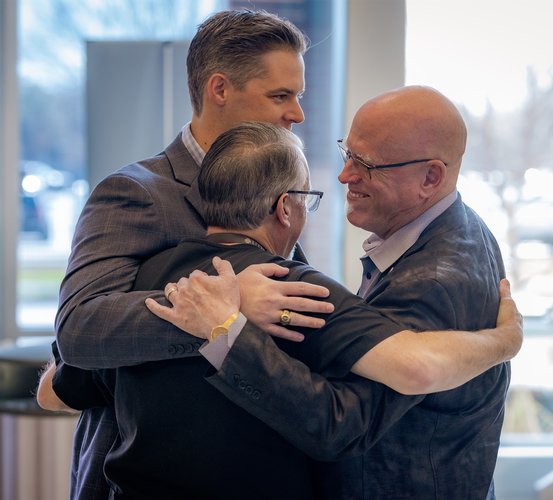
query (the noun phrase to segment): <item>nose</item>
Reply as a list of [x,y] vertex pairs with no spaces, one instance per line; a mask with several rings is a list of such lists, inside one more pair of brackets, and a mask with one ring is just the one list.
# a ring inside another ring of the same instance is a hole
[[297,98],[292,101],[293,102],[289,110],[288,109],[284,119],[292,123],[302,123],[305,118],[303,110]]
[[341,184],[346,184],[359,182],[361,179],[360,175],[357,173],[354,167],[353,161],[350,157],[343,165],[343,168],[338,176],[338,179]]
[[350,157],[347,159],[343,158],[344,162],[343,163],[343,167],[338,177],[339,182],[343,184],[347,184],[347,179],[349,178],[351,169],[351,165],[352,161]]
[[344,164],[344,167],[338,176],[338,179],[341,184],[346,184],[348,183],[347,178],[346,166]]

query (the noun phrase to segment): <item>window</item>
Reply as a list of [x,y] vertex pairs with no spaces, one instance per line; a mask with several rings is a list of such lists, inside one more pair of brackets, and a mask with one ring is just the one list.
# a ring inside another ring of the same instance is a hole
[[17,258],[17,325],[24,330],[51,330],[57,305],[57,295],[68,257],[73,229],[88,193],[85,126],[86,40],[174,39],[190,36],[198,23],[215,10],[226,6],[226,2],[215,0],[203,2],[150,1],[137,3],[124,0],[113,2],[88,2],[21,0],[19,4],[19,50],[18,73],[20,100],[20,209],[21,217]]
[[512,377],[501,445],[551,445],[553,441],[553,276],[553,142],[553,65],[550,48],[553,44],[553,33],[550,28],[553,6],[548,0],[536,0],[526,3],[491,0],[484,2],[469,0],[442,2],[438,0],[407,1],[406,82],[410,84],[428,84],[440,90],[458,104],[467,123],[469,138],[459,188],[465,202],[481,215],[495,234],[501,246],[514,296],[525,319],[525,341],[521,352],[512,362]]
[[[59,287],[65,271],[74,226],[89,192],[89,180],[86,126],[86,45],[88,41],[181,40],[192,37],[197,25],[214,11],[229,8],[252,8],[251,3],[228,0],[195,1],[157,0],[134,2],[127,0],[87,2],[18,0],[18,65],[20,156],[18,167],[20,219],[17,244],[16,325],[24,333],[52,333]],[[294,21],[313,40],[313,47],[306,56],[307,91],[303,104],[307,117],[307,123],[295,129],[305,142],[312,171],[312,186],[328,193],[316,216],[309,219],[313,229],[331,221],[338,235],[342,223],[340,211],[331,203],[339,203],[339,186],[335,179],[337,165],[333,142],[342,133],[341,114],[341,81],[334,71],[339,65],[327,64],[330,59],[335,59],[343,39],[344,5],[338,6],[329,0],[313,6],[311,2],[266,2],[258,6]],[[322,249],[310,235],[309,225],[303,241],[313,264],[338,277],[340,268],[340,239]],[[324,101],[330,105],[323,107],[317,105]],[[184,115],[180,127],[189,119]]]

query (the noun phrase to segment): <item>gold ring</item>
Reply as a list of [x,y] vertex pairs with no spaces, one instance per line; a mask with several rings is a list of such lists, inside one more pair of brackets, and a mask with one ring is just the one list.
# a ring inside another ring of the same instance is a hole
[[168,290],[166,294],[166,298],[169,300],[171,294],[179,290],[177,286],[174,286]]
[[291,322],[291,312],[287,310],[283,310],[280,316],[280,321],[281,325],[289,325]]

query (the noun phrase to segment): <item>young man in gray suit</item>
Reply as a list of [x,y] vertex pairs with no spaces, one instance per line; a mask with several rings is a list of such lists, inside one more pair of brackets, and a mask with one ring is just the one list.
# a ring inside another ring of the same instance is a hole
[[[139,265],[150,256],[175,245],[183,238],[204,235],[206,227],[196,181],[202,159],[212,142],[222,132],[245,119],[265,121],[290,129],[305,119],[299,101],[305,85],[303,55],[307,47],[306,38],[293,24],[267,12],[227,11],[214,14],[201,25],[192,41],[187,59],[190,93],[193,109],[192,119],[164,151],[153,157],[122,168],[99,183],[86,203],[76,227],[66,275],[61,286],[56,324],[57,346],[65,364],[87,369],[114,367],[197,355],[200,342],[184,335],[176,328],[150,314],[144,307],[145,292],[131,291]],[[102,471],[105,454],[114,441],[115,417],[111,408],[93,408],[82,413],[75,435],[71,487],[71,499],[107,498],[107,490]],[[302,306],[306,310],[323,312],[329,310],[330,304],[292,295],[322,296],[327,292],[320,287],[268,281],[273,290],[270,297],[280,299],[280,307]],[[305,316],[305,325],[320,326],[322,321]]]
[[[369,232],[363,255],[365,271],[359,293],[397,326],[389,332],[455,329],[476,330],[494,326],[499,299],[497,284],[506,275],[496,239],[477,214],[464,204],[455,188],[468,135],[461,114],[447,98],[432,88],[413,86],[391,91],[367,101],[356,114],[346,140],[338,142],[345,164],[338,180],[347,186],[347,220]],[[219,371],[208,380],[233,401],[274,428],[295,445],[313,456],[333,460],[364,455],[324,467],[324,489],[343,488],[334,498],[379,499],[399,498],[474,499],[494,498],[493,479],[510,376],[510,365],[503,361],[457,389],[424,396],[419,393],[441,390],[431,382],[440,378],[428,377],[429,387],[393,405],[396,412],[389,420],[390,429],[382,436],[375,434],[370,422],[397,397],[389,388],[379,384],[351,385],[358,392],[355,399],[296,360],[283,356],[274,344],[248,323],[224,359],[211,359]],[[166,287],[179,287],[171,296],[172,309],[149,301],[152,310],[189,332],[197,330],[196,320],[201,317],[203,328],[197,333],[206,338],[205,325],[213,325],[239,308],[248,316],[248,296],[257,294],[255,289],[241,288],[239,296],[229,294],[229,287],[209,301],[209,290],[200,287],[198,297],[193,297],[194,286],[217,284],[216,279],[195,275],[193,280],[183,279]],[[387,366],[373,356],[396,334],[359,358],[353,366],[352,372],[381,382]],[[451,343],[449,333],[442,333],[442,348],[434,353],[445,360],[460,353]],[[417,372],[418,362],[409,348],[401,347],[398,352]],[[294,326],[296,314],[286,311],[282,319]],[[229,304],[227,297],[241,297],[242,303]]]

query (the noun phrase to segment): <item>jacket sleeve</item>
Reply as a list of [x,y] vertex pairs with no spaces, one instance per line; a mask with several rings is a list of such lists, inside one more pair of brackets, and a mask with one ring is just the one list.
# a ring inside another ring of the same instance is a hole
[[146,258],[168,247],[159,203],[142,183],[126,175],[114,174],[102,182],[90,196],[77,225],[66,275],[60,288],[60,304],[56,320],[56,335],[62,359],[70,365],[88,369],[109,368],[196,354],[201,342],[150,313],[143,303],[148,295],[158,300],[163,297],[162,292],[131,291],[140,263]]
[[403,396],[381,384],[352,375],[340,380],[330,379],[311,371],[306,365],[290,357],[276,346],[271,338],[247,323],[218,372],[209,372],[207,381],[232,401],[274,429],[295,446],[317,460],[337,460],[361,454],[378,440],[388,429],[412,407],[421,401],[425,396]]
[[113,392],[110,388],[110,384],[115,382],[115,370],[83,370],[66,364],[60,357],[56,342],[53,342],[52,349],[56,365],[56,369],[52,381],[52,388],[58,397],[69,407],[79,411],[95,407],[103,407],[113,404]]

